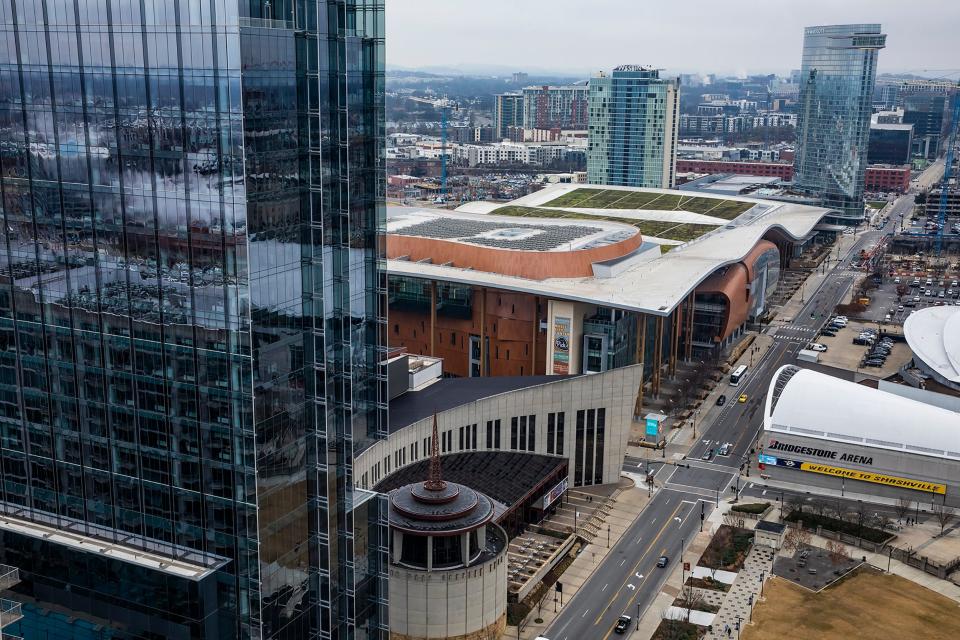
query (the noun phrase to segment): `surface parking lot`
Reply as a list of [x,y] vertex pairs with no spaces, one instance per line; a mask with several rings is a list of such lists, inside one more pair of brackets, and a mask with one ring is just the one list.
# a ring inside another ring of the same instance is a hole
[[835,337],[819,335],[814,341],[827,346],[828,350],[819,354],[819,362],[825,365],[832,366],[852,371],[861,370],[877,377],[884,378],[895,373],[912,358],[912,353],[905,342],[895,341],[890,354],[882,367],[861,367],[861,362],[871,347],[853,344],[853,339],[857,337],[861,330],[868,328],[877,329],[877,325],[873,323],[865,323],[851,320],[847,326],[839,331]]

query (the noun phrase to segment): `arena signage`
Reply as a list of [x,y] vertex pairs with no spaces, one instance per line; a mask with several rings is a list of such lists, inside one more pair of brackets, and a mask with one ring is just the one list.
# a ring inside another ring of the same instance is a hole
[[800,466],[800,470],[816,473],[851,479],[926,492],[940,494],[946,494],[946,485],[918,480],[893,476],[885,474],[852,470],[815,463],[803,462]]
[[847,453],[841,453],[835,450],[825,449],[785,443],[775,440],[771,440],[766,448],[770,450],[829,459],[856,464],[867,465],[873,465],[873,457]]

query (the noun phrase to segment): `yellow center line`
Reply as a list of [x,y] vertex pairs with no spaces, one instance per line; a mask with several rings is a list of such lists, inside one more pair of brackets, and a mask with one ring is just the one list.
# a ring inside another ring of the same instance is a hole
[[620,591],[634,575],[642,562],[657,541],[662,535],[666,528],[673,522],[673,518],[683,505],[682,501],[674,510],[666,520],[656,536],[648,545],[647,549],[642,555],[631,571],[626,577],[621,585],[612,595],[605,608],[603,608],[595,621],[594,625],[599,624],[604,614],[609,608],[620,593]]
[[[638,584],[636,592],[638,592],[642,586],[649,577],[648,573]],[[669,519],[668,518],[668,523],[672,521],[674,516],[678,510],[682,507],[683,503],[681,501],[681,505],[678,505],[677,509],[675,509],[673,513]],[[613,627],[611,627],[603,637],[602,640],[608,640],[608,639],[613,631]],[[663,527],[654,540],[654,543],[658,539],[663,532]],[[659,555],[665,555],[667,550],[665,546],[661,551]],[[608,602],[607,608],[612,605],[613,597],[609,603]],[[682,556],[681,558],[678,559],[682,562]],[[618,592],[614,597],[619,594],[619,589]],[[640,562],[636,565],[639,566]],[[648,553],[650,548],[648,547]],[[642,562],[643,557],[641,557]],[[691,509],[692,512],[692,506]],[[606,609],[603,610],[606,611]]]

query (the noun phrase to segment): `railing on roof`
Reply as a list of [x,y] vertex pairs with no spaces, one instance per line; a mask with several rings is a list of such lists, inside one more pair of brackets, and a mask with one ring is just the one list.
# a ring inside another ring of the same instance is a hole
[[21,603],[12,600],[4,599],[0,599],[0,629],[1,629],[20,620],[23,616],[21,608]]
[[0,590],[6,590],[11,588],[20,582],[19,575],[19,568],[6,565],[0,565]]

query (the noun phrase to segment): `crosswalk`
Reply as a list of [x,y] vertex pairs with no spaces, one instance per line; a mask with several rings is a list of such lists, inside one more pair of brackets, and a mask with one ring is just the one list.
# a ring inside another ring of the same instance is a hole
[[783,326],[778,328],[774,334],[775,338],[792,342],[806,342],[813,338],[817,331],[814,327]]

